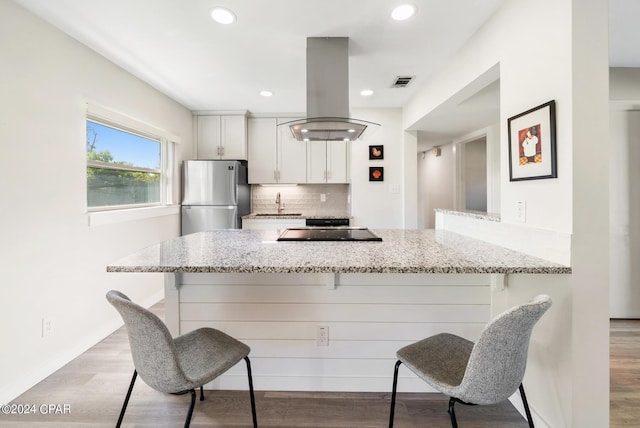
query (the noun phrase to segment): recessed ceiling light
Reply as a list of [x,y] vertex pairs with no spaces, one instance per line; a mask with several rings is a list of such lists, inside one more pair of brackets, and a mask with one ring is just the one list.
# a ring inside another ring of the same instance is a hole
[[357,131],[354,129],[348,129],[347,132],[351,133],[355,133]]
[[211,16],[213,20],[221,24],[230,24],[236,22],[236,16],[231,10],[221,7],[214,7],[211,12]]
[[308,131],[308,129],[303,129],[305,128],[301,129],[301,133],[307,133]]
[[409,18],[414,15],[417,9],[415,5],[411,4],[403,4],[395,7],[391,13],[392,19],[399,21],[405,20]]
[[264,90],[260,92],[260,95],[264,97],[269,97],[273,96],[273,92],[266,90]]
[[365,89],[360,92],[361,96],[369,96],[373,95],[374,91],[370,89]]

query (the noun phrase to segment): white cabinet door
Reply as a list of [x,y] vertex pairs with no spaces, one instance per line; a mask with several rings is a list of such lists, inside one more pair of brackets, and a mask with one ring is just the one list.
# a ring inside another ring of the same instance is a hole
[[307,157],[307,183],[348,183],[347,167],[348,163],[347,151],[348,149],[348,142],[340,141],[315,141],[307,143],[308,156]]
[[230,116],[220,116],[220,135],[221,133],[220,144],[221,148],[220,155],[220,159],[234,159],[247,160],[247,120],[245,115],[232,115]]
[[307,183],[326,183],[327,179],[327,142],[323,141],[311,141],[307,143]]
[[275,118],[249,118],[248,123],[248,179],[250,184],[270,184],[277,183],[277,122]]
[[242,115],[231,115],[227,116],[215,115],[196,116],[197,128],[197,159],[236,159],[247,160],[247,133],[246,116]]
[[[301,184],[306,183],[306,168],[307,146],[305,142],[295,140],[288,125],[278,126],[278,146],[277,148],[278,182],[286,184]],[[279,118],[277,123],[283,123],[296,119],[294,118]]]
[[220,116],[196,116],[197,126],[197,159],[219,159],[220,137]]
[[326,158],[326,183],[348,183],[348,154],[349,142],[341,141],[327,141]]

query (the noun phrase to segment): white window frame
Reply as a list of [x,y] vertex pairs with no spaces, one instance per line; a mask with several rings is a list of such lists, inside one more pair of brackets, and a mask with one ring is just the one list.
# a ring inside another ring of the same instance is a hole
[[[178,214],[180,209],[175,200],[174,184],[176,175],[175,146],[180,143],[179,137],[157,127],[98,105],[87,102],[87,110],[85,124],[87,120],[147,138],[160,142],[160,163],[160,201],[156,203],[135,204],[115,206],[93,207],[86,206],[89,227],[160,216]],[[93,165],[98,166],[99,162],[86,160],[86,166]],[[115,169],[113,165],[107,164],[108,168]],[[138,171],[142,168],[133,168]]]

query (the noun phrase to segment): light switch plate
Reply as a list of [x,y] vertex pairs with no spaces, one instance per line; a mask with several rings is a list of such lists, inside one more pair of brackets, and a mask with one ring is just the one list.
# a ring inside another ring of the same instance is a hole
[[526,201],[518,201],[516,202],[515,213],[515,220],[519,222],[524,223],[526,222]]

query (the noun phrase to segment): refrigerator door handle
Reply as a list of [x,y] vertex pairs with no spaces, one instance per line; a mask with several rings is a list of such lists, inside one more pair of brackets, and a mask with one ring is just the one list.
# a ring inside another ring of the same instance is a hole
[[236,205],[238,204],[238,190],[239,176],[239,172],[237,168],[233,168],[229,170],[231,176],[231,180],[229,180],[229,193],[231,196],[232,200],[231,202]]

